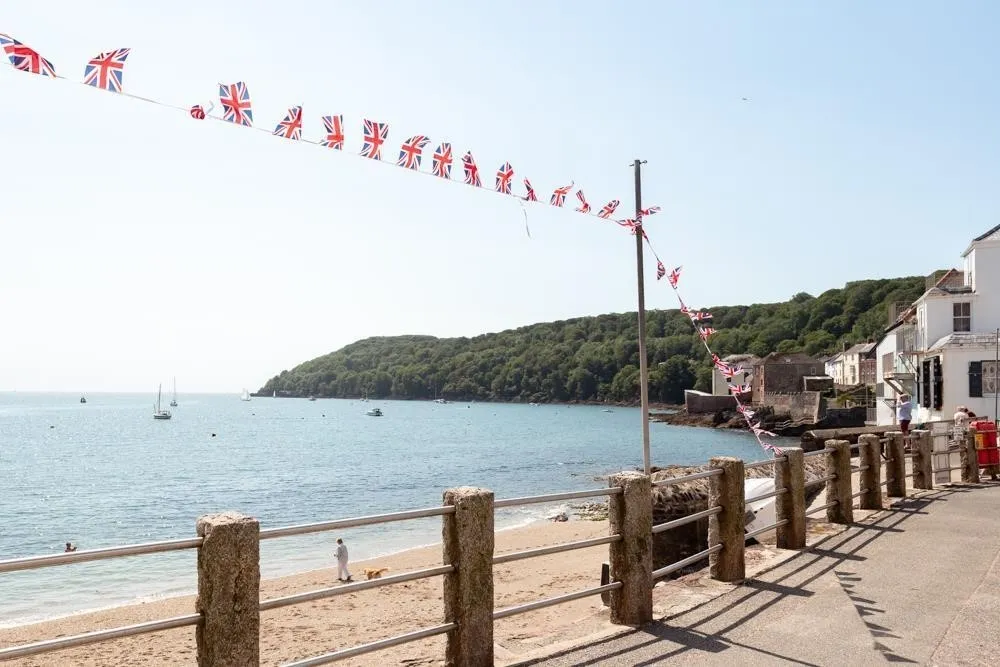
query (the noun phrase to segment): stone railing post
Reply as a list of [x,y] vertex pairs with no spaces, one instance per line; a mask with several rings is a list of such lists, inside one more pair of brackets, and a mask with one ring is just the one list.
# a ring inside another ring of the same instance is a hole
[[443,591],[445,623],[457,623],[457,628],[447,634],[445,661],[446,667],[475,667],[494,664],[493,622],[494,598],[493,565],[495,531],[494,526],[494,494],[490,490],[471,487],[460,487],[446,490],[443,496],[444,505],[455,506],[455,512],[443,516],[443,563],[455,566],[455,571],[444,576]]
[[905,474],[906,463],[904,447],[904,435],[900,432],[890,432],[886,434],[889,439],[887,446],[887,461],[886,465],[887,489],[887,495],[891,497],[906,497],[906,479]]
[[708,539],[709,547],[721,544],[723,549],[710,555],[710,576],[716,580],[726,582],[739,582],[745,578],[745,513],[744,488],[745,470],[743,461],[733,457],[713,457],[710,461],[710,468],[722,470],[722,474],[710,478],[709,507],[721,506],[722,511],[710,517]]
[[834,479],[827,480],[826,487],[826,503],[836,503],[827,508],[827,521],[832,523],[847,524],[853,523],[853,492],[851,462],[851,447],[848,440],[827,440],[824,447],[828,450],[826,457],[828,475],[836,475]]
[[911,449],[914,454],[912,459],[913,485],[915,489],[929,490],[933,489],[933,444],[930,431],[926,430],[914,430],[911,436]]
[[860,509],[869,510],[883,510],[881,479],[881,449],[878,435],[872,434],[866,434],[859,437],[859,460],[861,469],[860,476],[860,490],[864,492],[860,499]]
[[260,618],[259,613],[259,523],[256,519],[234,512],[201,516],[196,523],[197,536],[205,538],[197,554],[198,588],[196,611],[204,616],[196,628],[197,663],[198,667],[256,667],[259,663]]
[[978,461],[978,455],[975,446],[975,434],[971,431],[966,434],[960,448],[960,456],[962,468],[962,482],[977,484],[980,482],[980,473]]
[[778,548],[789,549],[800,549],[806,546],[806,534],[804,465],[803,450],[799,448],[782,448],[783,455],[775,460],[775,491],[786,491],[776,497],[776,519],[779,523],[784,520],[788,522],[776,528],[776,540]]
[[638,626],[652,621],[652,591],[654,583],[652,577],[652,487],[650,477],[637,472],[621,472],[610,477],[609,486],[622,488],[622,493],[609,496],[609,529],[611,534],[620,534],[622,539],[609,545],[610,571],[610,581],[619,581],[623,584],[622,588],[609,592],[610,620],[613,624]]

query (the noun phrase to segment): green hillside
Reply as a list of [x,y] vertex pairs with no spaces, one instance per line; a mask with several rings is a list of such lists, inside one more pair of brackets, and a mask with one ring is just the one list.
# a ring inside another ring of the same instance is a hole
[[[428,335],[368,338],[280,373],[259,389],[261,394],[350,398],[365,395],[375,398],[483,400],[508,401],[635,401],[639,395],[635,313],[601,315],[539,324],[468,338],[435,338]],[[814,297],[803,292],[782,303],[705,308],[714,315],[713,326],[719,331],[709,340],[719,356],[747,352],[762,356],[774,351],[818,354],[838,350],[844,342],[854,343],[878,336],[886,321],[889,304],[914,300],[925,290],[923,277],[857,281]],[[647,313],[651,401],[681,403],[685,388],[709,389],[711,380],[711,363],[688,318],[675,309]]]

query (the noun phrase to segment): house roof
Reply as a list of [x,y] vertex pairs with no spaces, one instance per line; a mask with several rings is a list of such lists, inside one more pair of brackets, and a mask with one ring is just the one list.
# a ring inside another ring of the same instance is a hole
[[966,257],[971,251],[974,245],[979,242],[988,241],[1000,241],[1000,224],[981,235],[973,239],[969,246],[962,255],[962,257]]
[[759,358],[752,354],[731,354],[722,358],[722,361],[729,363],[755,362],[759,360]]
[[826,363],[834,363],[839,359],[844,356],[845,352],[839,352],[823,360],[825,364]]
[[949,348],[973,347],[992,348],[996,348],[998,338],[996,334],[960,333],[951,333],[938,340],[928,348],[928,352]]
[[860,343],[854,345],[845,352],[845,354],[863,354],[871,351],[875,347],[875,343]]
[[765,357],[763,360],[764,363],[820,363],[817,359],[807,354],[799,352],[791,353],[785,353],[773,352]]

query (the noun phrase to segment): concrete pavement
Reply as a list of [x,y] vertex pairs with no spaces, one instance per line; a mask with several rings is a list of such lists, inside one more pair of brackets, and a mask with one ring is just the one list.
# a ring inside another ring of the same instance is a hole
[[945,487],[903,501],[824,540],[726,594],[697,607],[622,636],[573,649],[553,657],[521,664],[550,666],[694,664],[703,665],[873,665],[891,663],[930,665],[1000,665],[1000,483],[978,485]]

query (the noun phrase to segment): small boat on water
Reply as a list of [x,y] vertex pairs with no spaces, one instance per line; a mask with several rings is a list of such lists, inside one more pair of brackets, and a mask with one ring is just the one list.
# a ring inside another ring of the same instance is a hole
[[158,389],[157,400],[154,406],[153,418],[156,420],[167,420],[171,419],[172,415],[170,411],[161,408],[162,385],[159,385]]
[[315,396],[309,396],[308,399],[310,401],[315,401],[317,400]]
[[87,403],[87,399],[85,397],[81,396],[80,401],[81,404],[85,404]]
[[383,416],[383,415],[382,411],[378,408],[374,408],[366,412],[367,417],[368,416],[379,417]]
[[450,402],[443,398],[438,398],[433,400],[433,402],[439,404],[447,404]]
[[173,397],[169,405],[172,407],[178,407],[177,397],[176,382],[176,377],[173,380]]
[[251,399],[250,395],[247,389],[245,388],[244,388],[241,395],[240,400],[243,401],[250,401]]

